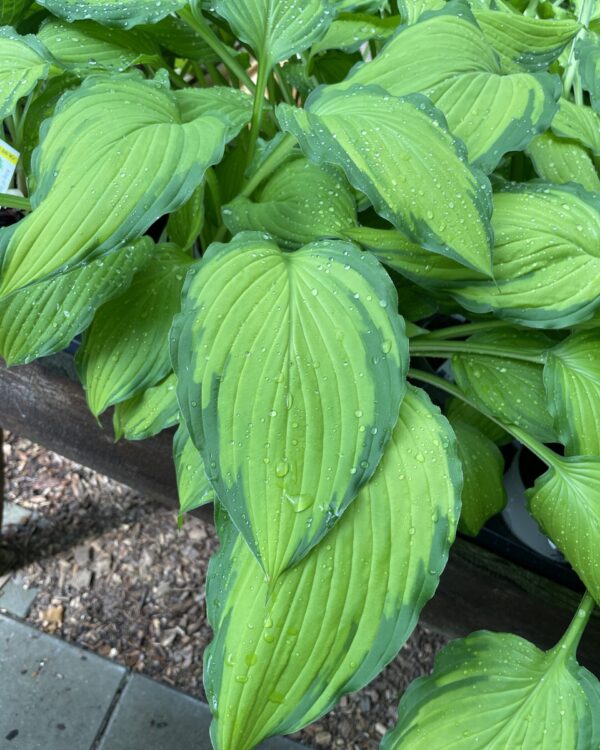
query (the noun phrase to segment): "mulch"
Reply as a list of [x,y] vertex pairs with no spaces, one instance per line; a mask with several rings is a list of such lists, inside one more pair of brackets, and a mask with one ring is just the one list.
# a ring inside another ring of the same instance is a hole
[[[202,655],[211,637],[205,614],[204,582],[208,560],[218,547],[215,529],[192,517],[178,530],[176,512],[155,507],[151,502],[120,484],[16,436],[8,435],[4,444],[5,464],[5,499],[31,512],[27,522],[0,538],[0,574],[19,570],[26,584],[40,589],[27,619],[37,627],[193,695],[204,698],[202,683]],[[419,626],[398,656],[370,686],[344,698],[332,712],[293,737],[310,747],[376,750],[384,733],[394,724],[398,699],[410,681],[432,669],[434,655],[447,640]]]

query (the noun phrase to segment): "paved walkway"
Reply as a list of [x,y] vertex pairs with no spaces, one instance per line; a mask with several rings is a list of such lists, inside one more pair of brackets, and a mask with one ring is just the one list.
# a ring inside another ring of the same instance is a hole
[[[209,736],[210,712],[205,703],[146,678],[108,660],[38,631],[22,621],[36,592],[25,591],[16,579],[0,581],[0,750],[212,750]],[[273,739],[260,746],[265,750],[301,750],[300,746],[283,739]]]

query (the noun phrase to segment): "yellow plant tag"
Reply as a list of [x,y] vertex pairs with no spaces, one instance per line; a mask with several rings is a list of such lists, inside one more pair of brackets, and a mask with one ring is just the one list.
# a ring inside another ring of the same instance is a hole
[[9,188],[20,154],[13,147],[1,140],[0,141],[0,192],[5,192]]

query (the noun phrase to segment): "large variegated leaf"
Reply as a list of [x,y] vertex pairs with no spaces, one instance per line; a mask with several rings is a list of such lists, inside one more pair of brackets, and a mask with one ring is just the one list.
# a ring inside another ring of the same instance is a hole
[[446,0],[398,0],[397,4],[399,13],[404,23],[409,24],[415,23],[420,17],[424,13],[435,10],[439,10],[444,7]]
[[571,455],[593,455],[600,456],[600,333],[593,330],[576,332],[549,352],[544,372],[544,382],[547,390],[550,409],[556,418],[556,425],[562,441]]
[[518,13],[508,13],[495,10],[481,9],[474,9],[474,15],[486,38],[499,56],[503,70],[513,72],[525,69],[532,72],[546,70],[551,63],[557,60],[564,48],[576,35],[581,28],[578,22],[570,18],[546,20],[525,16]]
[[534,138],[529,144],[526,150],[533,163],[535,169],[538,176],[547,181],[562,184],[570,182],[578,183],[587,190],[600,192],[600,182],[594,162],[588,151],[578,142],[561,138],[549,131]]
[[574,185],[530,184],[510,186],[494,196],[493,226],[495,235],[494,260],[494,281],[483,281],[467,284],[459,291],[452,289],[458,300],[469,309],[478,312],[494,311],[499,317],[538,328],[563,328],[590,318],[600,301],[597,279],[600,272],[600,255],[598,241],[600,234],[600,197]]
[[320,89],[310,96],[303,110],[285,105],[278,106],[278,117],[283,129],[294,135],[309,158],[317,162],[337,164],[343,168],[352,185],[366,194],[378,212],[425,248],[449,256],[486,274],[491,268],[489,219],[491,210],[489,183],[483,174],[467,166],[462,145],[449,134],[439,113],[424,97],[417,95],[402,98],[390,97],[376,87],[355,87],[348,91]]
[[282,575],[271,593],[263,573],[232,524],[221,518],[222,549],[210,563],[207,588],[208,615],[215,634],[206,658],[204,681],[215,718],[210,730],[216,750],[249,750],[267,736],[295,731],[328,711],[343,694],[357,690],[370,681],[396,654],[416,624],[421,609],[435,590],[454,536],[459,506],[460,472],[452,430],[423,392],[411,387],[403,402],[398,423],[378,470],[337,525],[303,562]]
[[96,310],[102,305],[124,291],[130,283],[135,273],[143,267],[153,253],[153,243],[147,237],[104,253],[90,261],[82,261],[68,270],[51,275],[14,292],[0,300],[0,354],[8,364],[23,364],[64,349],[76,336],[88,327]]
[[[504,423],[516,425],[543,442],[557,442],[553,418],[549,411],[543,380],[543,353],[552,346],[553,341],[541,332],[509,330],[475,334],[467,342],[476,349],[480,347],[491,354],[457,353],[452,357],[452,367],[457,383],[468,396]],[[511,358],[512,353],[525,359]]]
[[155,23],[171,13],[185,6],[185,0],[40,0],[40,4],[49,10],[52,14],[69,22],[91,19],[105,26],[127,28],[146,23]]
[[240,0],[216,0],[212,4],[212,9],[227,20],[238,38],[252,48],[261,63],[269,67],[302,51],[324,35],[333,18],[333,10],[327,0]]
[[456,435],[458,448],[458,455],[462,465],[464,483],[461,498],[461,512],[459,526],[460,531],[475,537],[488,519],[502,511],[506,503],[506,493],[503,482],[504,460],[499,448],[476,427],[461,420],[452,420],[451,424]]
[[287,245],[301,245],[316,239],[339,236],[340,232],[357,224],[356,203],[350,186],[340,169],[320,167],[302,158],[285,164],[278,170],[252,200],[242,197],[237,198],[223,209],[223,220],[232,234],[245,230],[266,231]]
[[600,116],[592,109],[584,105],[578,105],[563,98],[559,104],[559,109],[552,121],[551,127],[554,133],[564,138],[578,141],[596,155],[600,155]]
[[543,531],[563,553],[596,601],[600,602],[600,457],[581,456],[562,458],[557,457],[552,466],[544,475],[537,479],[533,488],[527,491],[530,511],[539,523]]
[[173,455],[177,479],[180,513],[180,521],[184,514],[201,506],[216,500],[216,495],[212,486],[207,477],[202,457],[194,445],[184,422],[182,420],[175,434],[173,441]]
[[87,79],[80,88],[63,96],[53,117],[45,127],[40,146],[33,161],[35,192],[32,197],[33,211],[20,222],[14,231],[0,234],[0,254],[2,258],[0,297],[61,269],[65,269],[141,234],[162,214],[175,210],[188,198],[201,181],[206,167],[219,161],[223,153],[225,141],[236,133],[228,113],[222,120],[216,115],[205,113],[199,103],[203,95],[192,91],[171,93],[155,83],[124,76],[117,78],[100,76]]
[[464,266],[452,259],[432,252],[409,240],[406,236],[397,230],[377,229],[366,227],[357,227],[345,230],[344,235],[371,251],[383,263],[412,281],[427,287],[448,287],[486,279],[485,275]]
[[183,416],[221,501],[271,579],[300,559],[324,536],[375,470],[398,416],[408,356],[402,321],[397,312],[397,297],[390,279],[374,258],[343,242],[318,242],[287,254],[262,235],[247,233],[226,245],[212,245],[185,287],[183,308],[173,331],[172,360],[179,379],[178,397]]
[[158,246],[152,258],[136,276],[127,291],[98,310],[78,352],[76,360],[79,374],[85,389],[89,407],[96,417],[110,406],[128,399],[139,392],[159,382],[170,370],[168,334],[175,314],[179,312],[181,292],[186,274],[193,262],[191,257],[169,245]]
[[177,379],[172,372],[162,381],[127,400],[116,405],[113,416],[113,426],[116,439],[124,437],[128,440],[142,440],[157,434],[166,428],[174,425],[178,422],[179,412],[176,395]]
[[78,21],[71,23],[58,19],[53,19],[43,25],[37,36],[62,67],[83,76],[101,70],[120,72],[134,65],[147,63],[158,66],[161,60],[158,44],[148,35],[136,29],[127,31],[113,28],[109,29],[93,21]]
[[470,160],[486,171],[492,171],[504,153],[524,148],[534,135],[547,129],[556,110],[561,90],[559,79],[546,73],[535,74],[521,73],[502,75],[499,61],[464,0],[451,0],[441,11],[424,15],[417,24],[402,27],[373,61],[357,67],[340,87],[345,88],[355,84],[382,86],[392,96],[403,96],[416,91],[426,94],[444,114],[450,130],[465,142]]
[[432,675],[420,678],[411,684],[400,702],[398,725],[383,740],[380,750],[430,750],[441,748],[468,750],[479,747],[486,750],[530,749],[541,750],[590,750],[599,744],[597,715],[600,710],[600,685],[594,675],[577,664],[571,648],[563,649],[562,644],[545,653],[529,642],[515,635],[482,631],[451,643],[437,657]]
[[12,27],[0,27],[0,121],[12,114],[19,99],[29,94],[39,80],[47,77],[50,67],[50,59],[42,44],[33,35],[21,36]]

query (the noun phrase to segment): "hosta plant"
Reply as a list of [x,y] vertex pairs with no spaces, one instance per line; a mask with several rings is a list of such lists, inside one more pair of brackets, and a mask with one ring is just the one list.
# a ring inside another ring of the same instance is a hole
[[600,747],[600,685],[576,660],[577,643],[600,595],[600,31],[600,4],[595,0],[397,0],[192,0],[38,0],[3,0],[0,11],[0,102],[6,143],[21,154],[12,192],[0,201],[21,211],[20,219],[0,232],[0,352],[10,366],[58,352],[82,333],[76,364],[94,416],[114,406],[115,437],[138,440],[175,426],[173,448],[183,514],[212,501],[222,547],[209,566],[206,603],[214,637],[205,659],[205,686],[214,717],[211,732],[215,750],[249,750],[269,736],[294,732],[326,713],[344,694],[368,684],[399,651],[436,588],[457,531],[473,535],[505,505],[503,445],[516,441],[548,467],[528,491],[529,511],[588,590],[564,638],[548,653],[512,634],[477,632],[443,650],[432,675],[414,682],[400,702],[398,726],[383,739],[382,748],[594,750]]

